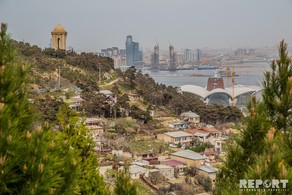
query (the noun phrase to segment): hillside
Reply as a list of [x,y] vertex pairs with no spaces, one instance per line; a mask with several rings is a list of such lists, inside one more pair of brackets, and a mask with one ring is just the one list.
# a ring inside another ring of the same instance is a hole
[[[14,41],[13,45],[17,52],[17,59],[20,61],[30,65],[30,80],[32,97],[37,103],[38,110],[43,113],[57,114],[55,112],[51,113],[52,107],[56,112],[61,104],[57,103],[61,96],[71,97],[74,93],[63,92],[65,88],[72,87],[78,87],[83,91],[80,95],[85,101],[81,104],[86,116],[102,116],[107,118],[118,117],[122,117],[129,115],[136,119],[141,119],[145,121],[152,120],[150,116],[150,110],[155,111],[155,117],[164,116],[176,116],[185,111],[192,111],[198,113],[201,117],[202,122],[213,124],[224,122],[234,122],[239,121],[241,117],[241,113],[237,108],[214,105],[207,105],[191,94],[185,93],[180,93],[177,88],[156,83],[149,75],[145,75],[141,72],[132,67],[124,72],[114,69],[113,63],[113,59],[98,56],[92,53],[84,53],[78,54],[73,51],[54,50],[50,48],[43,49],[26,43]],[[117,99],[116,105],[106,102],[103,96],[95,93],[102,89],[110,90]],[[59,81],[59,71],[61,76]],[[56,118],[52,116],[48,118]],[[43,100],[46,95],[47,97]]]

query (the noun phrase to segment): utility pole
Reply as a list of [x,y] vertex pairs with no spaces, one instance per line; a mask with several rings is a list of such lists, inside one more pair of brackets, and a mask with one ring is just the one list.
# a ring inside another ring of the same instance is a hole
[[234,65],[232,67],[232,105],[234,108],[235,104],[234,89],[235,85],[234,87],[235,83],[235,78]]
[[99,71],[99,87],[101,84],[101,66],[100,64]]
[[58,82],[59,86],[59,89],[61,89],[61,74],[60,76],[61,67],[59,65],[59,82],[58,80],[59,84]]

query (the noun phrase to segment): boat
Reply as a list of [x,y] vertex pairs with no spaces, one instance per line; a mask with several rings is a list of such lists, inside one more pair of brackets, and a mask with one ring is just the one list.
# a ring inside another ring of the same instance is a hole
[[217,69],[217,67],[213,65],[199,65],[197,68],[197,70],[210,70]]

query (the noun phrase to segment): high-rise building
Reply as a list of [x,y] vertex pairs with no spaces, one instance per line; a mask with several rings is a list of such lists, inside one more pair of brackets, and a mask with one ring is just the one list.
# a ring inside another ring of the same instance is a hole
[[174,48],[171,44],[169,47],[169,51],[170,63],[170,70],[176,70],[176,59],[175,55]]
[[126,39],[126,44],[125,42],[126,50],[126,62],[128,66],[132,66],[134,65],[133,60],[134,62],[134,50],[132,36],[130,35],[128,35]]
[[119,54],[119,48],[117,47],[112,47],[112,55],[114,56],[118,56]]
[[199,49],[197,49],[197,59],[195,60],[200,61],[201,61],[202,55],[202,51]]
[[184,61],[186,62],[190,62],[191,60],[191,50],[189,49],[185,49],[184,52]]
[[138,66],[143,65],[143,56],[142,52],[139,47],[139,43],[138,42],[134,42],[131,35],[128,35],[126,41],[126,57],[127,65],[130,66]]
[[121,57],[126,57],[126,50],[124,49],[120,49],[119,52]]
[[152,55],[152,70],[157,71],[159,70],[159,46],[157,43],[154,47],[154,53]]
[[140,55],[139,50],[139,43],[137,42],[133,42],[133,60],[135,61],[139,61],[140,60],[139,55]]

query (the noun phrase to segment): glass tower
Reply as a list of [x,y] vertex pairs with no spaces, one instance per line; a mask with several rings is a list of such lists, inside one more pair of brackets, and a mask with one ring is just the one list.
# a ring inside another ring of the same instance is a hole
[[134,53],[133,49],[134,51],[132,36],[130,35],[128,35],[126,39],[126,44],[125,42],[126,50],[126,62],[128,66],[132,66],[134,65],[133,63],[134,57]]

